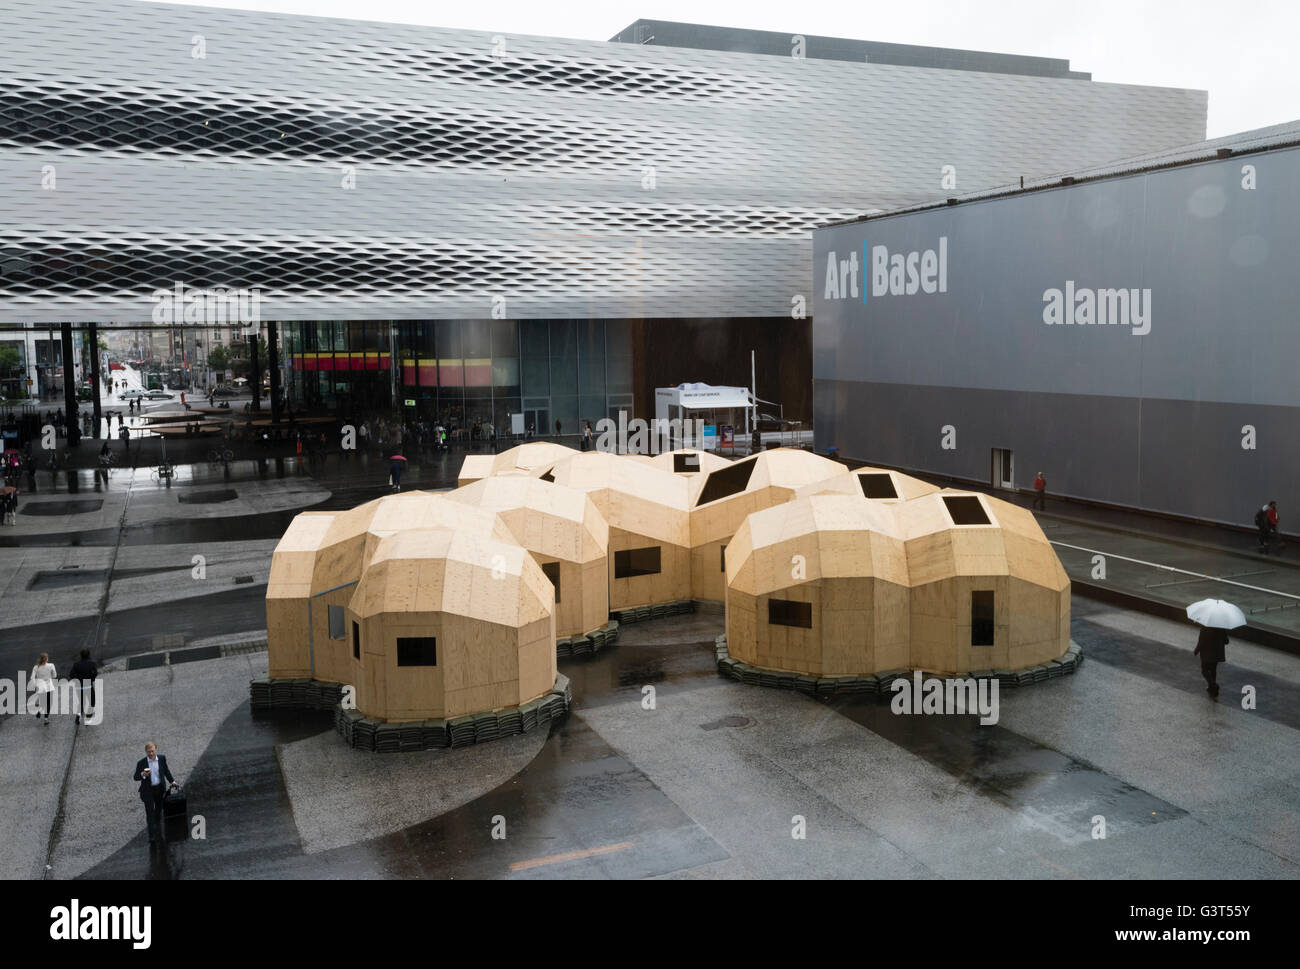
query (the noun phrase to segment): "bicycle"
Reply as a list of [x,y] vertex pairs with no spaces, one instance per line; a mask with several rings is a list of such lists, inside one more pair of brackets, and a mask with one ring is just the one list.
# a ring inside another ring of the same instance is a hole
[[230,448],[222,446],[214,448],[209,450],[207,457],[209,464],[227,464],[234,460],[234,452]]
[[152,481],[159,482],[168,481],[175,475],[175,467],[165,462],[154,468],[151,474]]

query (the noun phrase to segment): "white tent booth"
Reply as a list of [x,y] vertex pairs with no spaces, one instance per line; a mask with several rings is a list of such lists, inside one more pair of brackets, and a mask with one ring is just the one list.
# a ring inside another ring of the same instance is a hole
[[[688,447],[710,450],[733,446],[733,442],[724,442],[724,428],[730,428],[733,436],[743,433],[748,440],[751,416],[757,402],[749,388],[711,385],[703,383],[684,383],[675,387],[655,388],[655,420],[668,422],[669,434],[673,448]],[[698,425],[686,425],[687,421],[702,421],[704,434],[701,440],[691,429]]]

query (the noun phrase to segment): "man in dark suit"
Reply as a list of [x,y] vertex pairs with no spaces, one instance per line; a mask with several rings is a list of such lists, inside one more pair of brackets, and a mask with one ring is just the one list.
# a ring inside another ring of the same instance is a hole
[[161,833],[161,821],[164,797],[169,783],[174,786],[175,782],[164,756],[157,755],[157,745],[153,742],[148,742],[145,747],[146,757],[138,761],[133,777],[140,784],[138,793],[145,807],[150,844],[156,843]]

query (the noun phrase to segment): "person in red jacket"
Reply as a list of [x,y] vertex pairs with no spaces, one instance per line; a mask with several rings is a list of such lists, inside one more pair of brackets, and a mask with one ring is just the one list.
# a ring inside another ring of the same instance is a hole
[[1277,509],[1277,503],[1274,499],[1261,509],[1262,518],[1256,520],[1260,523],[1260,540],[1261,550],[1267,554],[1276,543],[1279,552],[1282,546],[1279,541],[1279,515]]
[[1046,480],[1042,471],[1038,471],[1034,480],[1033,485],[1035,496],[1031,507],[1045,509]]

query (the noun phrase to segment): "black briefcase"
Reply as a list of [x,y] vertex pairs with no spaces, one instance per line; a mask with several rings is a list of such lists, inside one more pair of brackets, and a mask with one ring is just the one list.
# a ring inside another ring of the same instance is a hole
[[181,788],[168,789],[164,797],[163,806],[163,814],[165,818],[187,818],[187,797]]
[[187,840],[189,836],[189,820],[187,812],[187,798],[183,790],[168,790],[164,798],[163,807],[163,832],[167,841],[174,842]]

